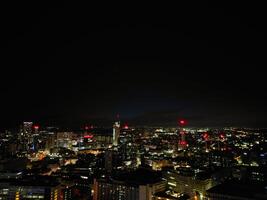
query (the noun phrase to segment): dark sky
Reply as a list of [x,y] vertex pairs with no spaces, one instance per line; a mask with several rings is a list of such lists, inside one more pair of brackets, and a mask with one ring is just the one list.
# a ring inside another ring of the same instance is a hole
[[131,124],[175,125],[177,118],[186,118],[192,126],[266,126],[267,119],[266,77],[264,70],[266,63],[266,37],[264,9],[261,5],[217,5],[206,3],[195,5],[181,5],[152,8],[126,6],[122,9],[116,6],[106,7],[75,3],[23,3],[1,6],[1,62],[0,85],[1,89],[0,116],[0,127],[10,127],[24,120],[32,120],[44,124],[58,124],[72,127],[87,123],[108,124],[114,119],[117,113]]

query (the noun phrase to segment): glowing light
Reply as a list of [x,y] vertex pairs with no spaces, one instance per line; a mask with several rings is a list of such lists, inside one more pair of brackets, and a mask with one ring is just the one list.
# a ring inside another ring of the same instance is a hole
[[208,140],[209,136],[208,133],[204,133],[203,137],[204,137],[205,140]]
[[39,129],[39,126],[38,125],[34,125],[34,129],[37,130]]
[[182,126],[186,125],[187,121],[186,123],[186,120],[182,119],[180,120],[179,121],[179,125]]
[[169,185],[176,187],[176,183],[170,182],[168,182],[168,186]]
[[124,129],[129,129],[128,125],[126,123],[124,126]]
[[93,138],[93,135],[85,135],[84,137],[85,139],[89,139]]

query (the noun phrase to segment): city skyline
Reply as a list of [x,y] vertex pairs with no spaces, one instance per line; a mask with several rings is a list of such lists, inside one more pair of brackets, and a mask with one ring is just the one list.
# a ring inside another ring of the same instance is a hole
[[267,89],[265,68],[266,62],[266,25],[265,7],[255,3],[223,2],[176,2],[176,5],[165,5],[162,1],[156,9],[156,2],[138,4],[132,1],[130,5],[100,2],[100,6],[91,1],[84,2],[74,1],[68,2],[20,1],[1,4],[0,88],[0,199],[85,200],[257,200],[267,200]]

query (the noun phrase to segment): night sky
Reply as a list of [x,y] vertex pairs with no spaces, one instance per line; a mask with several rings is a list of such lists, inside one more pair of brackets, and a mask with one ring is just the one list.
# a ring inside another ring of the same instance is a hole
[[119,112],[121,119],[133,125],[175,125],[178,118],[186,118],[191,126],[256,126],[267,127],[267,114],[266,76],[264,69],[266,65],[266,26],[264,6],[256,5],[213,5],[205,3],[198,5],[180,5],[165,7],[155,9],[151,7],[138,9],[126,6],[122,9],[75,3],[56,4],[42,3],[27,3],[23,2],[15,5],[3,5],[1,13],[1,61],[0,86],[1,90],[0,111],[0,128],[13,127],[26,119],[43,124],[74,127],[84,124],[110,125]]

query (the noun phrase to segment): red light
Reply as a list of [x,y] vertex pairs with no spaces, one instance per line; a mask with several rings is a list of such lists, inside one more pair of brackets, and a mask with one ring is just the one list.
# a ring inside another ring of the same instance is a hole
[[125,124],[123,128],[125,129],[129,129],[129,128],[128,124]]
[[180,141],[180,144],[183,145],[187,145],[187,142],[185,141]]
[[38,124],[37,126],[36,124],[34,127],[35,130],[38,130],[39,128]]
[[88,130],[90,128],[87,126],[85,126],[85,130]]
[[93,135],[85,135],[84,137],[85,139],[89,139],[93,138]]
[[203,138],[207,141],[209,137],[208,133],[204,133]]
[[222,134],[220,134],[220,138],[223,139],[224,139],[224,135]]
[[179,125],[182,126],[186,125],[187,121],[186,123],[186,120],[182,120],[184,119],[180,120],[179,121]]

